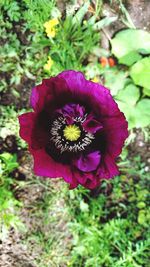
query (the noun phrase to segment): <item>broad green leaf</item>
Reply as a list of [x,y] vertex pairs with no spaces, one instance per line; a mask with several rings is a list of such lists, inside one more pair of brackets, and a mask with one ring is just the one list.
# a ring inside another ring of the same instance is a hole
[[116,34],[116,35],[111,41],[112,49],[112,53],[119,59],[119,63],[121,63],[129,66],[131,65],[138,60],[139,60],[140,54],[139,56],[140,53],[145,55],[150,53],[150,34],[147,32],[143,30],[135,29],[126,29],[128,30],[123,30]]
[[133,84],[129,84],[129,85],[125,87],[126,88],[120,91],[119,92],[117,96],[117,99],[128,104],[129,105],[134,106],[138,100],[140,96],[139,88],[137,87]]
[[136,119],[134,113],[134,106],[131,105],[130,107],[126,102],[119,101],[121,100],[116,100],[120,109],[124,114],[128,122],[128,128],[131,129],[135,128],[136,126],[136,121],[135,121]]
[[110,68],[107,72],[106,70],[104,74],[105,82],[105,86],[111,90],[111,94],[114,96],[115,94],[116,96],[118,92],[122,89],[123,89],[127,80],[127,73],[123,71],[119,71],[116,69],[111,69],[110,71]]
[[133,51],[124,56],[119,60],[119,62],[124,64],[128,66],[130,66],[142,58],[142,56],[135,51]]
[[148,99],[142,99],[142,100],[138,102],[135,109],[135,113],[136,123],[135,127],[139,128],[140,127],[145,127],[150,125],[150,100]]
[[132,78],[135,84],[139,85],[146,88],[150,89],[150,57],[145,57],[147,58],[144,58],[136,63],[132,66],[130,71],[130,75]]
[[144,88],[143,91],[144,95],[149,96],[150,96],[150,87],[148,88]]
[[[129,124],[129,129],[135,128],[145,127],[149,125],[150,125],[150,115],[149,117],[150,109],[150,100],[148,99],[143,99],[137,102],[137,101],[139,98],[139,90],[136,86],[132,85],[128,85],[124,90],[120,91],[118,95],[116,100],[119,106],[120,110],[124,113],[127,120]],[[132,88],[132,92],[131,90]]]

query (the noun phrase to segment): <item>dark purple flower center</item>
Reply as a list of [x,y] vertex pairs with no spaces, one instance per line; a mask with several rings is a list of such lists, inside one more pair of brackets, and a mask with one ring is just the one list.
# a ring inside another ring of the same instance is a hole
[[[93,134],[86,131],[84,129],[82,126],[82,125],[86,118],[86,116],[82,117],[84,118],[78,117],[72,118],[73,122],[72,124],[68,124],[65,117],[59,116],[58,118],[54,120],[51,127],[50,134],[51,135],[50,139],[54,144],[57,149],[60,150],[60,153],[67,152],[75,152],[75,153],[83,151],[91,144],[94,138],[94,136]],[[65,129],[68,128],[68,139],[67,137],[67,133],[65,136]],[[77,138],[72,138],[77,140],[71,140],[71,135],[73,136],[72,137],[76,135]],[[70,139],[69,136],[69,128],[70,127]],[[71,129],[70,125],[71,126],[73,126]],[[80,135],[77,134],[80,133]],[[74,128],[74,132],[73,130]],[[72,129],[72,133],[71,132]]]
[[[63,107],[54,111],[49,130],[49,142],[46,148],[47,153],[57,161],[62,162],[67,164],[71,164],[72,160],[78,159],[84,155],[89,155],[89,153],[95,153],[99,147],[99,154],[101,153],[103,144],[99,141],[99,136],[102,132],[103,127],[101,123],[98,121],[93,113],[78,104],[68,104]],[[96,154],[92,154],[92,156]]]

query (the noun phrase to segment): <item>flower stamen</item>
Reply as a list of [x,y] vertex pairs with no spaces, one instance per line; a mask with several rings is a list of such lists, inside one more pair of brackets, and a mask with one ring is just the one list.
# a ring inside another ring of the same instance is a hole
[[51,134],[50,140],[54,143],[56,148],[60,150],[60,153],[67,152],[75,153],[83,151],[92,143],[93,139],[95,139],[94,135],[85,131],[82,129],[76,123],[78,123],[82,126],[82,122],[80,116],[77,120],[77,118],[74,119],[74,124],[71,125],[67,125],[64,117],[61,116],[56,119],[53,122],[51,126],[50,134]]

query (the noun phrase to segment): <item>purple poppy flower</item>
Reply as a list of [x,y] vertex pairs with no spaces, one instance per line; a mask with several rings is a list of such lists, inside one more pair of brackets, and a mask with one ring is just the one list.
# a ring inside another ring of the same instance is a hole
[[34,158],[34,172],[38,175],[53,178],[62,177],[66,182],[70,184],[70,188],[75,188],[80,184],[87,188],[92,189],[99,185],[101,180],[111,178],[118,174],[118,169],[115,160],[121,152],[124,142],[128,135],[127,126],[127,122],[124,116],[120,111],[116,103],[111,96],[110,91],[101,85],[85,79],[84,74],[71,70],[62,72],[58,76],[43,80],[42,84],[35,87],[32,92],[31,99],[31,104],[34,111],[19,116],[20,128],[20,136],[28,143],[30,152]]

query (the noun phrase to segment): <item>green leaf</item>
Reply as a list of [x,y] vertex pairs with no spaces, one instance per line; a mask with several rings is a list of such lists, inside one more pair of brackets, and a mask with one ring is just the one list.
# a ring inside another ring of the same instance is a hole
[[144,88],[143,90],[143,94],[149,96],[150,96],[150,88]]
[[144,210],[140,210],[138,216],[138,223],[142,225],[145,225],[146,221],[146,215]]
[[128,128],[131,129],[135,128],[136,127],[136,123],[135,121],[136,119],[134,113],[134,107],[132,106],[130,106],[126,103],[119,100],[116,100],[120,109],[124,114],[128,122]]
[[80,203],[80,208],[82,212],[88,212],[89,211],[89,207],[87,203],[85,203],[82,199]]
[[126,88],[122,90],[118,93],[117,98],[119,100],[123,102],[126,102],[128,105],[133,106],[135,105],[138,100],[140,96],[139,88],[137,87],[133,84],[129,84],[129,85],[125,87]]
[[130,66],[134,63],[141,59],[143,57],[135,51],[133,51],[124,56],[119,60],[119,62],[124,64],[128,66]]
[[148,99],[143,99],[139,101],[138,102],[140,95],[139,88],[132,84],[129,84],[129,85],[124,88],[126,89],[121,90],[116,97],[117,102],[121,111],[124,113],[127,120],[129,124],[129,129],[135,128],[145,127],[149,125],[150,123],[150,118],[149,114],[150,106],[150,100]]
[[141,209],[145,208],[146,205],[145,202],[141,202],[143,201],[139,202],[138,201],[137,206],[140,210]]
[[77,23],[78,24],[79,23],[80,25],[84,17],[88,10],[88,8],[90,4],[90,3],[88,0],[77,12],[73,18],[72,20],[72,24],[76,24]]
[[141,56],[139,55],[140,53],[145,55],[150,53],[150,34],[147,32],[143,30],[133,29],[126,29],[128,30],[123,30],[116,34],[116,35],[111,41],[112,49],[112,53],[119,59],[119,63],[121,63],[129,66],[133,64],[134,62],[138,61]]
[[109,25],[118,19],[118,17],[106,17],[104,18],[98,22],[94,24],[93,29],[95,30],[99,30]]
[[142,99],[142,100],[138,102],[135,106],[129,105],[127,102],[123,102],[119,100],[117,100],[117,102],[121,111],[124,113],[127,120],[129,124],[129,129],[135,128],[139,128],[148,127],[146,126],[150,125],[150,118],[149,114],[150,106],[150,100],[148,99]]
[[145,57],[147,58],[144,58],[136,63],[132,66],[130,71],[130,75],[132,78],[135,84],[139,85],[146,88],[150,89],[150,57]]
[[150,110],[150,100],[148,99],[143,99],[137,103],[135,110],[136,123],[135,127],[145,127],[149,125],[150,125],[150,118],[149,114]]
[[127,80],[127,73],[123,71],[119,71],[116,69],[111,69],[110,71],[110,68],[107,72],[107,69],[104,74],[105,82],[105,86],[111,90],[111,94],[114,96],[115,94],[116,96],[118,92],[122,89],[123,89]]

